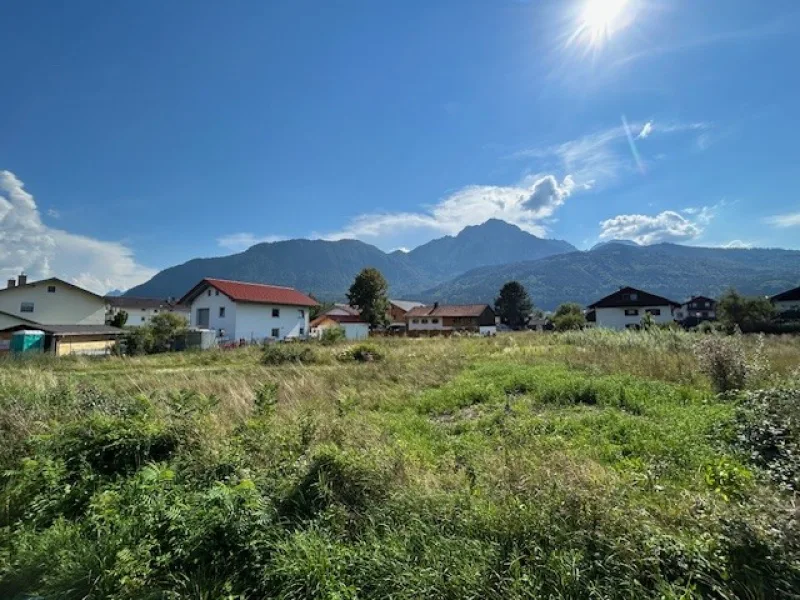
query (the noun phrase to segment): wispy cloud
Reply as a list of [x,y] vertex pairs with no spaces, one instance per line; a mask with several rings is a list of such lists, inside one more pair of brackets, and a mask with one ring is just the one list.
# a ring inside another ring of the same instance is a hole
[[340,231],[315,235],[324,239],[334,240],[351,238],[373,240],[411,230],[423,230],[437,234],[455,234],[468,225],[480,224],[491,218],[497,218],[513,223],[534,234],[543,235],[546,230],[542,222],[552,216],[555,212],[578,187],[570,175],[559,181],[553,174],[526,178],[516,186],[469,186],[455,192],[427,210],[419,212],[375,213],[358,216]]
[[800,212],[796,213],[791,213],[771,216],[763,219],[763,222],[771,226],[779,228],[787,228],[800,226]]
[[50,217],[54,219],[59,219],[61,215],[59,211],[55,209],[51,208],[46,211],[46,214]]
[[264,236],[258,236],[252,233],[246,232],[239,232],[222,236],[216,239],[219,246],[233,251],[243,251],[259,243],[282,241],[288,238],[281,236],[272,235]]
[[639,133],[636,137],[636,139],[645,139],[652,133],[653,129],[653,122],[648,120],[642,127]]
[[753,247],[753,244],[751,243],[736,239],[728,242],[720,246],[720,247],[728,249],[749,249]]
[[138,264],[131,249],[119,242],[103,241],[49,227],[43,223],[35,200],[14,173],[0,170],[0,278],[12,277],[23,270],[34,279],[57,276],[98,293],[103,293],[112,289],[127,289],[146,280],[155,274],[154,270]]

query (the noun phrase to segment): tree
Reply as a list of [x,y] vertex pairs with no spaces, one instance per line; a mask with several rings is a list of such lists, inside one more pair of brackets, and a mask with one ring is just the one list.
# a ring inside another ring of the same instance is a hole
[[151,320],[149,326],[152,336],[152,352],[163,352],[170,349],[176,337],[184,332],[188,326],[185,317],[175,313],[167,312],[163,312],[154,316]]
[[356,307],[360,310],[362,318],[373,328],[385,325],[388,321],[387,314],[389,306],[388,297],[388,284],[380,271],[371,267],[363,269],[356,277],[347,294],[350,305]]
[[552,320],[555,327],[558,331],[563,331],[577,329],[581,329],[585,323],[585,317],[582,309],[580,305],[576,303],[563,303],[557,309]]
[[503,285],[498,296],[495,301],[495,310],[500,317],[502,322],[514,329],[519,329],[525,324],[533,309],[533,305],[527,292],[523,285],[517,281],[509,281]]
[[731,288],[722,295],[717,305],[718,319],[726,329],[731,330],[737,327],[743,331],[752,331],[757,329],[759,325],[767,323],[775,317],[775,308],[766,297],[746,297],[738,293],[735,289]]
[[125,310],[120,310],[113,316],[110,322],[110,325],[120,328],[124,327],[127,322],[128,318],[128,314]]

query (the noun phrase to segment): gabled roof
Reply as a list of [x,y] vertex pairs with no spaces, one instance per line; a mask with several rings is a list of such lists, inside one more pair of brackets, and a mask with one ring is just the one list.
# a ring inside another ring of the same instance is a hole
[[800,301],[800,285],[798,287],[785,291],[774,296],[769,299],[773,302],[790,301]]
[[630,287],[624,287],[588,306],[588,309],[620,307],[635,307],[658,306],[668,305],[677,307],[681,304],[657,295]]
[[331,315],[326,313],[313,320],[310,324],[311,327],[315,327],[326,321],[331,321],[338,324],[349,323],[353,323],[368,324],[358,315]]
[[31,282],[20,285],[16,285],[12,287],[7,287],[0,289],[0,293],[1,293],[13,290],[28,288],[33,288],[41,285],[45,285],[53,283],[58,283],[102,300],[103,297],[86,289],[61,279],[54,277]]
[[167,300],[155,298],[132,297],[122,296],[105,296],[106,305],[117,308],[157,309],[187,310],[188,307]]
[[405,316],[407,318],[430,317],[428,316],[441,317],[480,317],[486,309],[491,307],[487,304],[472,304],[470,305],[437,305],[427,306],[425,305],[416,307],[408,311]]
[[329,310],[324,314],[331,316],[335,315],[360,316],[360,310],[354,307],[344,304],[337,303]]
[[424,306],[424,304],[416,301],[394,300],[389,299],[390,304],[399,308],[404,311],[408,311],[420,306]]
[[211,278],[204,278],[179,300],[179,304],[189,304],[209,286],[215,288],[235,302],[241,302],[309,307],[318,305],[315,300],[293,288],[280,286],[227,280]]

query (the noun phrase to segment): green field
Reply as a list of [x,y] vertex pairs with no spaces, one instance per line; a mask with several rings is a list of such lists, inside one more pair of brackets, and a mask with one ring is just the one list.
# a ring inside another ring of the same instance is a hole
[[718,395],[692,349],[703,336],[679,332],[597,332],[471,338],[378,340],[365,356],[348,345],[287,344],[264,360],[260,348],[131,358],[10,361],[0,363],[0,598],[560,598],[800,598],[800,527],[797,504],[800,458],[800,338],[713,338],[713,343],[732,344],[746,368],[746,390]]

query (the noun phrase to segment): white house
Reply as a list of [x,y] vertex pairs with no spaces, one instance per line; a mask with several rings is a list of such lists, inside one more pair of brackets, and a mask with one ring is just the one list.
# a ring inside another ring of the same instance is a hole
[[121,311],[127,312],[128,318],[125,325],[129,327],[137,327],[146,325],[158,314],[168,312],[178,314],[189,321],[189,311],[188,307],[166,300],[151,298],[130,297],[122,296],[105,296],[106,306],[106,321],[109,322]]
[[680,308],[680,304],[662,297],[630,287],[624,287],[619,290],[588,306],[589,311],[594,311],[595,325],[599,328],[606,328],[619,330],[639,328],[645,315],[649,313],[654,323],[663,324],[674,322],[675,318],[674,311]]
[[796,287],[771,297],[770,300],[778,313],[796,312],[800,312],[800,287]]
[[270,339],[307,338],[309,330],[309,309],[318,304],[315,300],[293,288],[271,285],[205,278],[179,300],[179,304],[188,306],[190,313],[190,326],[198,328],[215,330],[222,340],[255,342]]
[[106,305],[103,297],[75,285],[56,278],[50,278],[29,283],[23,273],[17,280],[9,279],[5,288],[0,291],[0,324],[2,328],[31,323],[54,325],[104,325]]
[[457,331],[475,332],[485,335],[493,335],[497,332],[495,312],[488,304],[460,305],[441,305],[437,303],[431,306],[418,306],[406,312],[405,318],[409,335],[422,335],[447,334]]
[[324,330],[334,327],[339,327],[343,329],[346,339],[351,340],[361,340],[366,339],[369,335],[369,324],[363,320],[358,309],[342,304],[338,304],[312,321],[310,324],[310,335],[317,338],[321,337]]

